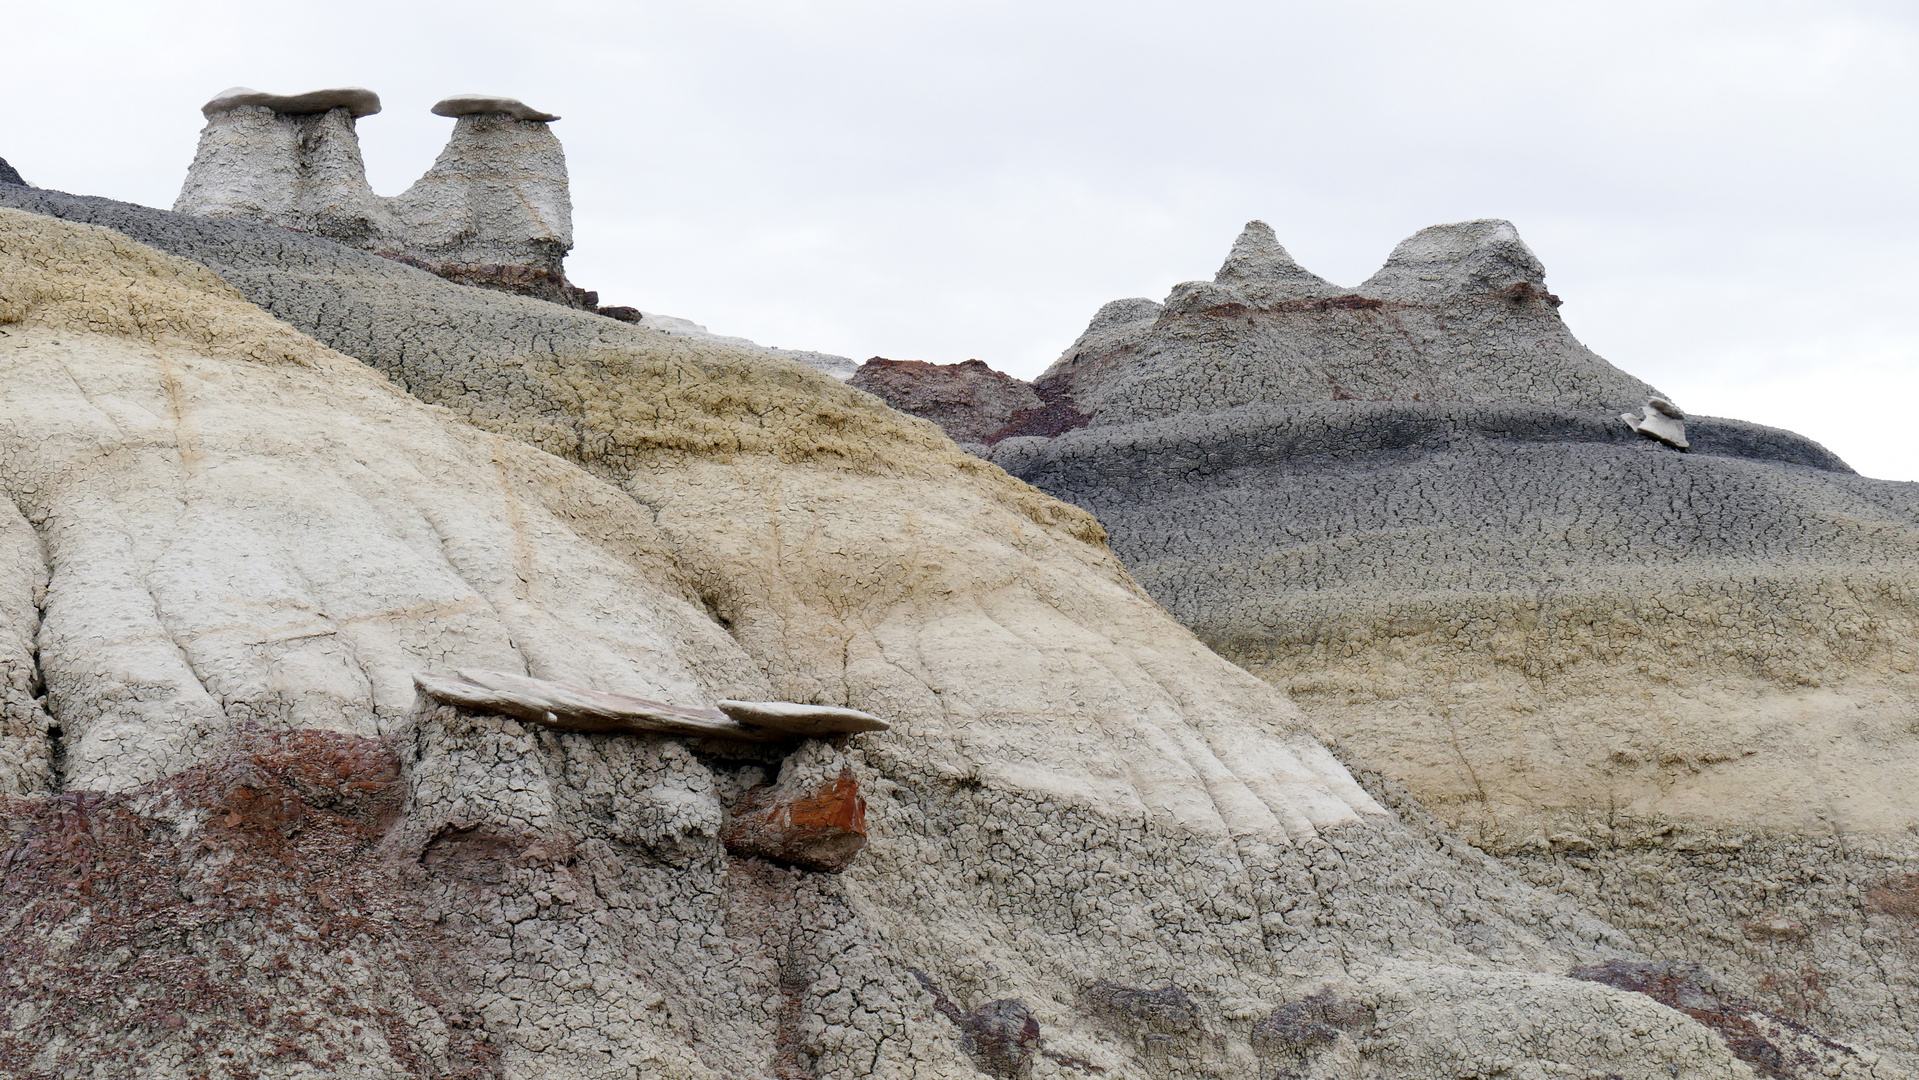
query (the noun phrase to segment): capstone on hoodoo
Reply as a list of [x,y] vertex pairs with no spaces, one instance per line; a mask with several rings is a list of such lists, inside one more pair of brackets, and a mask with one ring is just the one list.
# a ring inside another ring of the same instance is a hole
[[453,135],[431,169],[399,197],[378,196],[367,181],[356,129],[356,120],[380,112],[379,96],[363,88],[339,88],[283,97],[237,86],[216,96],[202,108],[208,122],[174,210],[207,217],[247,217],[311,233],[405,261],[461,283],[529,295],[589,310],[597,308],[598,295],[567,283],[562,260],[572,245],[571,205],[564,151],[547,124],[559,118],[511,98],[463,94],[438,102],[433,112],[457,119]]

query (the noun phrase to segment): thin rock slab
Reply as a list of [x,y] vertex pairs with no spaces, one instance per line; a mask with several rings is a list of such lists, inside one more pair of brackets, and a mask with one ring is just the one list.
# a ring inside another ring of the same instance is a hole
[[377,93],[362,87],[329,88],[293,95],[280,95],[258,91],[248,87],[236,86],[220,93],[202,107],[202,114],[208,118],[246,106],[264,106],[282,115],[309,115],[322,114],[336,108],[344,108],[356,119],[379,113],[382,107]]
[[505,114],[517,120],[546,123],[561,119],[558,115],[534,109],[517,99],[500,96],[476,94],[465,94],[448,97],[435,104],[430,111],[435,115],[456,118],[470,115]]
[[777,742],[796,738],[886,730],[891,726],[881,718],[857,710],[779,702],[722,701],[720,708],[688,707],[555,682],[478,669],[462,669],[454,676],[419,673],[414,676],[415,686],[428,697],[465,708],[494,712],[559,730],[596,733],[665,734],[756,742]]

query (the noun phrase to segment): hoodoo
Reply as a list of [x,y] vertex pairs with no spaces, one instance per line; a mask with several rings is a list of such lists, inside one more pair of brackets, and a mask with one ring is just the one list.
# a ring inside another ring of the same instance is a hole
[[355,121],[381,111],[378,95],[356,87],[288,96],[268,94],[241,87],[222,92],[203,107],[208,123],[174,210],[206,217],[242,217],[300,230],[404,260],[454,280],[586,308],[596,306],[597,298],[566,283],[562,260],[572,246],[571,204],[563,149],[546,124],[559,118],[507,97],[462,94],[437,103],[432,112],[457,119],[450,141],[432,168],[406,192],[394,198],[381,198],[368,186]]

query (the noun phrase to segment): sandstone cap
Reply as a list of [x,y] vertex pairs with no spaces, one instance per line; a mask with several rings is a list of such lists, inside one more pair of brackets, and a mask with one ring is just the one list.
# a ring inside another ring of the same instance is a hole
[[446,117],[457,117],[488,114],[504,114],[519,120],[545,123],[557,120],[559,116],[533,109],[517,99],[501,96],[477,94],[462,94],[446,98],[434,105],[431,110],[433,114]]
[[381,112],[381,103],[377,94],[360,86],[318,90],[296,95],[277,95],[237,86],[221,92],[204,105],[202,111],[207,118],[245,106],[262,105],[282,114],[299,115],[323,113],[336,108],[346,108],[355,119]]

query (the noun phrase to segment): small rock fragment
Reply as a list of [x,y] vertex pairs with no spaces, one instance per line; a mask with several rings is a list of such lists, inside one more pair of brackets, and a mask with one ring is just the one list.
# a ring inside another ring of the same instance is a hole
[[764,858],[805,869],[837,873],[849,865],[866,843],[865,804],[852,769],[848,766],[830,784],[799,793],[780,783],[754,789],[735,807],[723,838],[727,850],[736,856]]
[[1649,400],[1643,410],[1643,417],[1629,412],[1620,415],[1638,433],[1683,451],[1690,446],[1685,434],[1684,413],[1670,402],[1662,398],[1653,397]]

